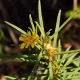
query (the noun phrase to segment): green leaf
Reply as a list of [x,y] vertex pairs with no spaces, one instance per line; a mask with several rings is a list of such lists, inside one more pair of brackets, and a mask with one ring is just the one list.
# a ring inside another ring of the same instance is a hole
[[[66,11],[65,14],[66,17],[71,17],[69,16],[73,15],[74,11],[73,13],[73,10],[68,10],[70,11]],[[80,12],[76,14],[73,18],[74,19],[80,18]],[[77,5],[76,11],[80,11],[80,7],[78,6]]]
[[80,59],[80,57],[77,58],[73,60],[72,60],[63,66],[63,68],[74,62],[76,60]]
[[38,54],[30,54],[28,55],[8,55],[4,56],[0,55],[0,59],[9,59],[22,58],[26,58],[31,57],[38,56]]
[[35,45],[40,51],[42,49],[41,45],[37,45],[39,44]]
[[[48,70],[46,68],[43,74],[47,74]],[[43,76],[42,75],[41,80],[43,80],[48,76]]]
[[[71,67],[65,67],[64,70],[68,69],[71,70],[80,69],[80,66],[73,66]],[[73,70],[73,72],[74,72],[74,71]],[[78,72],[78,71],[77,70],[77,72]]]
[[73,60],[73,58],[79,53],[76,53],[74,54],[70,57],[68,59],[64,65],[64,66],[69,62],[72,60]]
[[41,33],[42,34],[43,34],[42,30],[40,26],[36,20],[35,22]]
[[29,27],[28,27],[31,33],[34,33],[32,29]]
[[[76,73],[74,72],[79,72],[80,70],[80,68],[76,68],[78,69],[74,69],[73,72]],[[67,78],[69,78],[75,75],[70,74],[72,75],[68,75]]]
[[[61,11],[60,9],[57,17],[56,26],[55,32],[59,29],[60,21]],[[57,42],[58,32],[54,37],[53,43],[53,47],[55,47]]]
[[63,73],[60,75],[65,75],[76,74],[74,75],[79,74],[80,74],[80,72],[66,72],[68,73]]
[[59,63],[60,61],[61,64],[65,62],[62,62],[67,59],[73,55],[74,54],[76,53],[71,53],[73,54],[69,54],[66,56],[57,61]]
[[33,23],[33,21],[30,13],[29,16],[29,17],[32,28],[33,32],[35,32],[35,27]]
[[[64,54],[62,57],[63,60],[60,62],[63,63],[67,60],[65,59],[69,57],[66,56],[70,56],[68,54]],[[69,51],[71,47],[70,45],[66,50],[67,51]]]
[[62,52],[59,52],[53,54],[55,55],[59,55],[64,54],[73,53],[80,52],[80,49],[76,50],[74,50],[68,51],[64,52],[66,51]]
[[6,21],[4,21],[5,23],[17,30],[23,34],[27,35],[26,34],[26,32],[20,28],[16,26],[15,25],[10,23]]
[[79,66],[80,64],[80,59],[74,62],[72,63],[76,66]]
[[52,40],[53,38],[65,25],[76,15],[76,14],[80,11],[78,11],[76,12],[65,21],[60,27],[51,37]]
[[49,36],[51,30],[52,30],[51,28],[48,32],[47,31],[45,35],[48,36]]
[[32,72],[31,73],[28,78],[28,80],[30,80],[36,69],[39,63],[42,56],[42,54],[43,50],[42,50],[39,55],[34,67]]
[[[60,47],[58,52],[61,52],[61,46],[60,48],[61,45],[60,38],[58,42],[58,47]],[[58,57],[57,61],[60,60],[60,55],[57,55]]]
[[45,34],[44,29],[42,16],[41,5],[40,0],[38,2],[38,9],[39,21],[41,28],[41,29],[43,33],[42,35],[44,39]]
[[76,80],[80,80],[80,76],[72,76],[74,77],[65,78],[65,80],[72,80],[72,79]]
[[8,76],[4,76],[9,79],[15,80],[16,78]]

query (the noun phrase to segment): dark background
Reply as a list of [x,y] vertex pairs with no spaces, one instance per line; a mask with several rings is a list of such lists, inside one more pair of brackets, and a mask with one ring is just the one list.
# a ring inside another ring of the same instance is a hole
[[[0,3],[1,3],[0,16],[0,23],[4,24],[5,19],[6,20],[16,25],[26,31],[28,26],[32,26],[30,24],[29,18],[29,14],[31,14],[34,21],[38,21],[38,0],[1,0]],[[45,30],[47,31],[51,28],[53,28],[53,32],[55,27],[57,15],[59,10],[61,9],[62,12],[61,17],[61,25],[66,19],[64,13],[69,10],[73,9],[73,0],[64,0],[66,1],[62,0],[57,0],[56,4],[54,6],[53,3],[54,0],[41,0],[42,13],[44,22]]]
[[[29,14],[31,14],[33,19],[33,21],[37,21],[38,23],[38,0],[0,0],[0,25],[3,31],[5,36],[9,39],[11,40],[7,40],[1,39],[0,43],[2,50],[3,54],[2,52],[1,55],[12,55],[16,54],[20,55],[22,54],[31,53],[31,51],[25,50],[27,49],[22,50],[18,47],[13,47],[9,45],[11,44],[16,44],[21,43],[18,40],[19,37],[21,33],[20,33],[3,22],[6,21],[7,21],[14,24],[24,30],[27,31],[28,27],[32,27],[31,26],[29,19]],[[41,0],[42,13],[43,17],[44,26],[46,33],[49,29],[53,29],[52,30],[50,35],[54,33],[56,22],[57,15],[59,10],[61,9],[61,20],[60,25],[68,18],[65,16],[65,12],[73,9],[73,0],[56,0],[56,3],[54,3],[54,0]],[[6,80],[4,77],[4,75],[8,75],[10,74],[11,76],[20,77],[26,76],[30,74],[32,67],[33,69],[33,64],[31,65],[25,64],[25,62],[20,62],[13,60],[2,60],[0,59],[1,60],[0,63],[0,72],[1,78],[0,80],[3,80],[3,78]],[[64,50],[68,47],[65,47],[66,43],[69,47],[69,45],[73,45],[72,49],[79,49],[80,47],[80,20],[78,19],[74,19],[76,20],[73,20],[75,24],[74,25],[72,24],[69,29],[64,31],[64,29],[62,30],[63,34],[59,33],[59,37],[57,38],[61,38],[63,47],[62,50]],[[69,34],[71,31],[75,31],[73,35],[67,40],[66,41],[66,37],[71,34]],[[78,0],[78,7],[80,4],[80,0]],[[12,33],[13,35],[13,36],[11,35]],[[34,50],[33,51],[34,53]]]

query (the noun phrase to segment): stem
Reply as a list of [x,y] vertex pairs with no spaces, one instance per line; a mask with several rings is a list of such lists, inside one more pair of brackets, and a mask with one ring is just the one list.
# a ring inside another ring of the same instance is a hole
[[73,12],[75,13],[76,12],[77,4],[78,0],[73,0]]

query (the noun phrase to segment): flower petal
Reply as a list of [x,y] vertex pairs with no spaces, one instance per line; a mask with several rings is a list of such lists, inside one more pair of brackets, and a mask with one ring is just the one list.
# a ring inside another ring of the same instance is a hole
[[30,47],[28,46],[30,45],[26,45],[26,48]]
[[37,37],[36,33],[33,33],[35,34],[31,37],[34,39]]
[[26,35],[26,36],[21,35],[19,38],[20,41],[24,41],[22,42],[24,43],[20,44],[20,48],[23,49],[24,47],[27,48],[31,46],[33,49],[34,47],[34,45],[37,44],[37,43],[39,39],[37,36],[37,34],[35,32],[32,36],[30,31],[28,31]]
[[37,36],[35,41],[39,41],[39,38]]
[[19,38],[19,41],[24,41],[25,38],[21,35]]
[[34,44],[31,44],[31,47],[34,48]]
[[29,30],[27,36],[31,36],[31,32]]
[[20,48],[23,49],[24,48],[26,44],[25,43],[21,43],[23,44],[20,44]]

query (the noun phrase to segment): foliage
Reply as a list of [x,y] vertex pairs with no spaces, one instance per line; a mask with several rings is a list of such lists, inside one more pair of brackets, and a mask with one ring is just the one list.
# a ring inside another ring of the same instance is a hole
[[[73,13],[73,10],[68,10],[70,11],[65,12],[65,16],[67,17],[71,17],[69,16],[73,15],[74,11]],[[76,14],[73,18],[74,19],[80,18],[80,12]],[[78,6],[77,5],[77,10],[80,11],[80,7]]]
[[[62,52],[61,51],[61,42],[59,38],[57,47],[55,47],[57,43],[58,32],[71,20],[74,16],[75,15],[79,12],[78,11],[71,16],[60,26],[60,21],[61,11],[60,9],[57,17],[55,32],[54,34],[50,36],[49,33],[50,35],[51,28],[46,34],[45,32],[43,24],[41,9],[41,7],[40,0],[38,2],[38,9],[39,19],[39,23],[35,21],[36,25],[36,29],[34,26],[33,21],[31,15],[29,15],[30,20],[32,28],[29,27],[30,31],[32,34],[32,35],[36,34],[39,39],[36,45],[36,40],[35,43],[35,47],[37,47],[40,51],[41,52],[37,54],[23,55],[12,55],[4,56],[0,56],[1,59],[16,59],[21,60],[27,62],[31,62],[35,63],[34,68],[33,66],[33,70],[29,76],[24,77],[20,78],[16,78],[8,76],[5,76],[6,78],[14,80],[23,80],[28,79],[26,80],[31,80],[31,78],[34,78],[34,80],[37,80],[38,77],[41,77],[41,80],[71,80],[80,79],[80,65],[79,67],[80,62],[78,61],[80,58],[80,57],[74,57],[80,52],[80,48],[79,50],[73,50],[69,51],[71,47],[71,46],[66,49],[66,51]],[[24,37],[25,38],[28,33],[24,31],[16,26],[6,21],[4,22],[6,23],[20,32],[21,32],[21,33]],[[38,65],[39,67],[40,65],[41,69],[37,71],[36,76],[34,73],[37,69]],[[41,33],[40,37],[37,33],[37,27],[38,27]],[[37,56],[37,60],[32,60],[34,59],[30,57],[34,57]],[[38,71],[42,71],[44,73],[42,74],[38,73]],[[74,65],[75,66],[69,66],[72,62]],[[45,60],[46,61],[42,61],[41,58],[44,58]],[[56,58],[53,61],[52,57]],[[53,40],[53,42],[51,45],[51,41]],[[31,33],[30,36],[31,38]],[[77,61],[79,62],[74,62]],[[40,22],[40,26],[39,24]],[[29,36],[28,37],[29,39]]]

